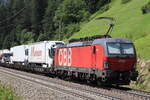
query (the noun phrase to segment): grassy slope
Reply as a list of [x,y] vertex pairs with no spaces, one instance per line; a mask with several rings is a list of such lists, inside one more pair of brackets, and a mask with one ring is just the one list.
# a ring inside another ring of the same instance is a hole
[[126,4],[121,4],[121,0],[112,0],[114,1],[110,4],[111,8],[106,12],[102,14],[99,11],[91,16],[91,21],[87,22],[89,23],[82,24],[81,29],[79,32],[74,34],[71,38],[76,38],[88,36],[96,35],[105,33],[108,27],[108,26],[104,21],[96,20],[94,19],[101,16],[107,16],[114,17],[116,20],[116,25],[111,35],[114,37],[123,37],[132,39],[135,43],[136,47],[137,47],[138,55],[146,59],[150,59],[150,52],[149,54],[150,46],[150,42],[149,44],[150,38],[150,13],[148,14],[143,15],[141,9],[141,7],[149,1],[150,0],[133,0],[130,2]]
[[0,83],[0,100],[22,100],[18,97],[16,97],[14,93],[8,89],[5,89]]

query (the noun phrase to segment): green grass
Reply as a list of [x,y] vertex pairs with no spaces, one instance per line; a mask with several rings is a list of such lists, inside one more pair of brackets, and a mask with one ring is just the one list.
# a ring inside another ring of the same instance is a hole
[[123,37],[128,38],[133,40],[136,46],[138,53],[139,56],[145,59],[150,59],[150,51],[149,53],[150,47],[150,13],[146,14],[143,15],[141,10],[142,6],[146,4],[150,0],[133,0],[125,4],[123,4],[122,5],[121,0],[113,0],[113,1],[110,5],[110,9],[107,11],[101,14],[101,11],[99,11],[91,16],[91,20],[88,22],[81,25],[81,30],[73,35],[70,39],[73,38],[78,38],[88,36],[98,35],[103,34],[107,31],[108,27],[104,20],[96,20],[94,19],[98,17],[105,16],[114,17],[116,20],[116,25],[112,33],[110,34],[114,37]]
[[15,96],[15,95],[11,90],[4,88],[0,83],[0,100],[21,100],[19,97]]
[[138,57],[140,57],[146,59],[150,59],[150,35],[148,35],[146,36],[136,40],[135,43],[136,48],[138,53]]

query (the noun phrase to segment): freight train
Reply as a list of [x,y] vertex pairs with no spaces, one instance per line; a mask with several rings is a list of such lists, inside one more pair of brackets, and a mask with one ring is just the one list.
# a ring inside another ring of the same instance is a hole
[[[9,64],[2,64],[0,65],[7,66],[15,68],[17,64],[18,69],[37,71],[41,71],[45,73],[53,74],[53,75],[65,78],[68,77],[74,79],[74,78],[86,80],[91,82],[95,82],[99,85],[109,85],[113,84],[118,85],[127,85],[129,84],[131,80],[135,81],[138,75],[138,72],[136,70],[136,64],[137,60],[136,51],[134,45],[131,40],[123,38],[113,38],[109,35],[107,34],[105,35],[97,36],[70,40],[70,42],[66,44],[62,41],[47,41],[29,44],[30,45],[22,45],[13,47],[10,49],[12,56],[10,56],[11,60],[10,60]],[[110,27],[107,33],[112,29],[113,25],[114,24],[110,24]]]

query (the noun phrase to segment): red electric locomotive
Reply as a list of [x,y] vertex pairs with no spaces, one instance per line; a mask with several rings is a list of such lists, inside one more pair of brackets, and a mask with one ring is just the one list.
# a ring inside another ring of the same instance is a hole
[[[135,48],[133,44],[130,40],[122,38],[112,38],[107,34],[106,35],[89,38],[82,38],[78,40],[73,40],[69,43],[63,46],[56,48],[54,59],[54,68],[56,72],[60,75],[65,76],[69,76],[76,77],[82,79],[86,79],[90,81],[95,81],[99,84],[110,84],[123,85],[127,85],[129,84],[131,80],[136,80],[138,74],[135,68],[137,60]],[[110,24],[110,27],[108,32],[113,28],[113,24]]]

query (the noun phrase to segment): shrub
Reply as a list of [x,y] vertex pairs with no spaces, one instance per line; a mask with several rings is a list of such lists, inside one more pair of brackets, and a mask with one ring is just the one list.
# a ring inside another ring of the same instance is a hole
[[71,37],[74,33],[79,31],[80,29],[79,24],[71,24],[69,25],[64,28],[64,33],[66,33],[65,36],[65,38],[67,38]]
[[147,4],[142,7],[142,13],[145,14],[150,12],[150,2],[147,3]]
[[0,82],[0,100],[21,100],[21,98],[15,96],[15,95],[12,91],[7,88],[4,88]]
[[110,7],[108,3],[107,5],[104,6],[100,9],[102,13],[107,11],[107,9],[108,11]]
[[132,0],[122,0],[122,2],[120,3],[125,4],[131,1]]

